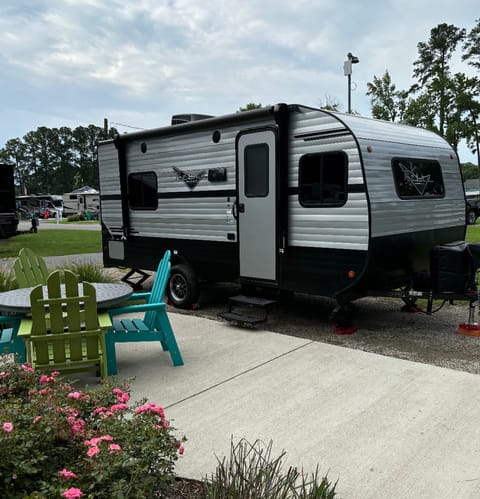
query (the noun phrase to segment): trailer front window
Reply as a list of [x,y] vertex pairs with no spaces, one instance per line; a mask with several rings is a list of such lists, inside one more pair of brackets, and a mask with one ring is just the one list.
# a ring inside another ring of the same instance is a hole
[[394,158],[392,161],[392,166],[397,192],[400,198],[435,198],[444,197],[445,191],[440,165],[437,160],[433,160],[410,158]]
[[129,204],[131,209],[142,210],[155,210],[158,206],[157,183],[157,175],[153,172],[140,172],[136,173],[133,173],[128,176],[128,182]]
[[342,206],[346,203],[347,197],[348,158],[344,152],[333,152],[313,154],[307,154],[301,157],[299,165],[299,201],[302,206],[309,207],[337,207]]

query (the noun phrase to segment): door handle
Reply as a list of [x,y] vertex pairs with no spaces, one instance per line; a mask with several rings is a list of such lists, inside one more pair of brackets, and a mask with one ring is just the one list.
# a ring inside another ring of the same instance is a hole
[[245,206],[243,203],[239,203],[235,202],[232,207],[232,214],[235,220],[238,220],[238,213],[244,213],[245,211]]

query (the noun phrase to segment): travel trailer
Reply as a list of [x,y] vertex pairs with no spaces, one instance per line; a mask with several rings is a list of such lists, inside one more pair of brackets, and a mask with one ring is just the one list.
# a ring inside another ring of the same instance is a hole
[[65,216],[80,214],[85,214],[88,212],[96,216],[100,210],[100,199],[99,192],[95,189],[88,186],[85,186],[63,195],[64,203],[64,212]]
[[[105,265],[154,270],[166,248],[172,251],[172,273],[167,290],[169,298],[175,306],[188,307],[198,300],[200,282],[236,280],[249,289],[262,287],[278,291],[291,291],[334,297],[341,307],[362,296],[400,292],[406,302],[414,302],[415,290],[464,293],[471,288],[472,271],[461,269],[460,283],[446,283],[433,267],[451,254],[457,255],[459,247],[450,243],[464,240],[466,227],[465,197],[458,157],[449,144],[438,135],[423,129],[298,105],[279,105],[218,117],[192,115],[173,118],[171,126],[125,134],[99,144],[98,150]],[[462,252],[471,250],[463,242]]]

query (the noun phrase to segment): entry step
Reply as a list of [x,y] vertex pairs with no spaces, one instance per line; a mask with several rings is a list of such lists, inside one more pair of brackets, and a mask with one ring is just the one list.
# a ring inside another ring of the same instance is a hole
[[[262,298],[254,296],[240,295],[229,297],[229,311],[219,315],[227,321],[235,322],[241,325],[252,326],[267,320],[269,308],[277,302],[275,300]],[[237,308],[235,311],[232,309]]]
[[265,318],[263,317],[252,316],[234,312],[226,312],[220,315],[227,321],[239,323],[239,324],[252,326],[265,321]]
[[277,302],[274,300],[251,296],[243,295],[236,295],[238,296],[233,296],[229,298],[230,303],[255,307],[264,308],[269,307]]

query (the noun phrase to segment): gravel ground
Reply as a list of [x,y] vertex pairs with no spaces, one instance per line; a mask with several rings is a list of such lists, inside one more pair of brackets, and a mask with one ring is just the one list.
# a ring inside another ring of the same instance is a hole
[[[334,321],[328,317],[336,304],[332,299],[296,294],[291,299],[278,302],[269,313],[268,322],[260,324],[257,328],[370,352],[399,358],[473,373],[480,374],[480,337],[463,336],[457,333],[457,325],[468,320],[468,302],[457,302],[453,305],[447,303],[439,312],[429,315],[420,312],[414,313],[401,311],[403,303],[400,299],[386,298],[364,298],[355,302],[356,311],[353,322],[358,329],[353,335],[338,335],[333,333]],[[228,297],[239,293],[241,288],[228,284],[214,284],[203,290],[198,310],[184,311],[170,307],[171,313],[185,313],[222,321],[219,314],[228,310]]]

